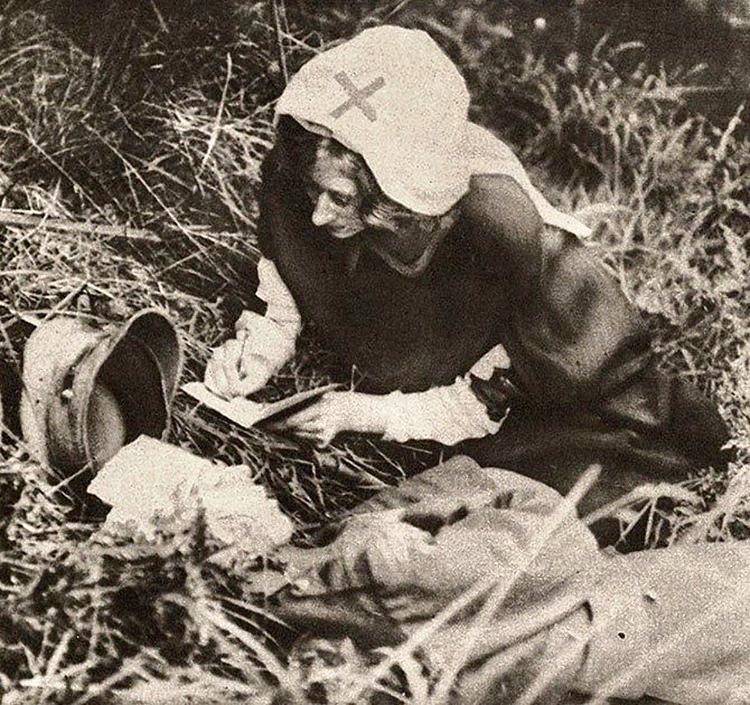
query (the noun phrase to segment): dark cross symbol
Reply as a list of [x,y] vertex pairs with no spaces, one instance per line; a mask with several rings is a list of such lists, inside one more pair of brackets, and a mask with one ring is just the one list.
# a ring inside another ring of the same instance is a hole
[[370,122],[375,122],[377,115],[375,110],[366,100],[385,85],[385,81],[383,77],[379,77],[362,89],[358,89],[345,72],[339,72],[334,77],[337,81],[347,93],[350,98],[329,114],[336,119],[339,118],[352,108],[356,107],[360,109]]

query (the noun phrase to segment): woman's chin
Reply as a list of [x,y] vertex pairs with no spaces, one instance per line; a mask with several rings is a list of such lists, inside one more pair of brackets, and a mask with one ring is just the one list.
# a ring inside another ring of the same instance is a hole
[[337,229],[332,228],[328,228],[328,232],[332,237],[336,239],[343,240],[348,239],[358,234],[359,230],[347,228]]

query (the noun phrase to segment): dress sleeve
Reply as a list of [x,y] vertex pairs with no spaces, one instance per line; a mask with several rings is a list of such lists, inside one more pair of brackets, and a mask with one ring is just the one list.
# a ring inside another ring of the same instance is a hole
[[280,149],[278,145],[273,147],[265,157],[261,166],[261,184],[259,196],[260,214],[257,233],[258,245],[262,255],[257,265],[258,287],[255,296],[267,304],[264,316],[246,309],[235,323],[237,337],[243,341],[243,355],[254,358],[255,366],[262,364],[266,367],[269,377],[294,355],[297,337],[302,327],[301,316],[294,298],[275,265],[275,242],[271,215],[285,207],[283,201],[286,178],[281,168]]
[[503,341],[512,361],[514,377],[532,405],[559,406],[596,404],[646,368],[650,361],[649,337],[640,313],[627,300],[616,277],[604,265],[592,249],[573,235],[543,225],[530,199],[510,177],[486,176],[474,181],[466,205],[467,215],[482,232],[484,266],[508,277],[512,301]]
[[507,277],[509,281],[508,293],[515,305],[532,296],[542,275],[543,263],[543,238],[544,223],[529,197],[511,176],[485,175],[472,177],[470,190],[462,202],[462,212],[479,236],[477,240],[482,267],[490,275]]
[[266,316],[281,324],[288,324],[293,330],[296,336],[301,326],[301,318],[295,301],[291,293],[281,277],[274,263],[263,256],[258,263],[258,273],[259,283],[256,295],[267,304]]
[[265,157],[261,165],[261,183],[258,195],[259,213],[257,228],[257,236],[258,246],[263,256],[273,261],[276,257],[273,234],[272,214],[280,209],[287,209],[283,197],[286,181],[281,165],[280,150],[279,146],[274,146]]

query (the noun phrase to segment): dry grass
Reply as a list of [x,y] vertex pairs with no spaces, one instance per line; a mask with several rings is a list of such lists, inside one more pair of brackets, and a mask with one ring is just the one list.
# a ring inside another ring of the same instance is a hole
[[[162,307],[179,323],[187,346],[187,377],[199,377],[210,348],[224,339],[240,306],[250,305],[259,164],[272,139],[271,104],[285,67],[288,72],[322,44],[319,35],[303,28],[316,25],[330,38],[345,36],[363,23],[385,19],[391,4],[343,14],[333,6],[315,19],[269,14],[267,4],[251,3],[238,10],[233,31],[189,52],[179,29],[159,27],[140,39],[121,82],[103,81],[100,62],[31,12],[0,12],[0,206],[26,213],[91,221],[91,233],[62,233],[43,227],[2,229],[0,322],[9,331],[4,354],[13,362],[19,348],[14,332],[19,316],[82,312],[115,321],[144,306]],[[665,367],[693,380],[717,401],[732,430],[739,458],[726,476],[707,471],[673,493],[682,500],[673,514],[651,518],[671,525],[673,540],[727,540],[747,537],[749,524],[750,400],[750,215],[746,175],[750,169],[750,144],[740,136],[742,113],[731,124],[715,126],[684,111],[692,74],[667,75],[631,63],[636,48],[599,46],[593,55],[557,65],[498,41],[497,26],[467,24],[465,15],[437,6],[433,14],[405,14],[405,21],[428,26],[462,62],[471,80],[479,116],[511,133],[527,162],[535,164],[551,195],[567,208],[593,213],[601,202],[617,206],[601,217],[595,244],[621,277],[628,295],[649,315]],[[199,518],[190,530],[153,545],[138,541],[94,548],[85,541],[92,528],[58,482],[27,459],[22,444],[11,439],[2,448],[0,535],[0,685],[8,702],[111,702],[111,690],[129,687],[133,699],[158,703],[154,690],[170,687],[177,703],[199,693],[205,702],[272,702],[281,683],[289,697],[303,702],[309,682],[327,673],[329,690],[371,676],[370,664],[344,647],[332,659],[339,667],[312,669],[297,659],[287,668],[264,634],[269,619],[237,574],[213,567],[204,559],[216,548]],[[178,397],[172,440],[197,453],[251,467],[297,521],[299,540],[370,493],[434,463],[438,455],[426,447],[405,448],[348,436],[323,452],[257,431],[241,431]],[[269,395],[305,388],[326,379],[333,369],[329,357],[308,334],[296,361],[282,371]],[[94,223],[130,223],[159,235],[159,245],[98,233]],[[415,702],[420,702],[421,670],[405,658],[400,661]]]

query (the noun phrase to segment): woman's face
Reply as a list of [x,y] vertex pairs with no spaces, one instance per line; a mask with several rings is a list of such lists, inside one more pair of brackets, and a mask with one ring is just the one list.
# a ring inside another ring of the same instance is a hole
[[358,186],[351,173],[351,165],[344,155],[333,155],[322,144],[316,151],[315,162],[306,180],[306,191],[313,204],[312,222],[316,227],[324,228],[336,239],[346,239],[359,233],[366,227],[360,216],[361,197]]

